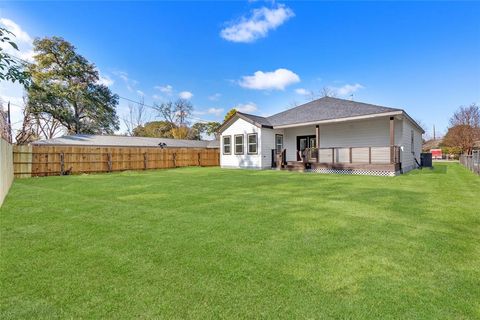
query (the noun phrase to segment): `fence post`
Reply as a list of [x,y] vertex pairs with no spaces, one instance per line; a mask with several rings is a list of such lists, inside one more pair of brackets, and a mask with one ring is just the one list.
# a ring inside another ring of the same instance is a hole
[[144,152],[144,170],[148,169],[147,168],[147,154],[148,153]]
[[174,167],[178,166],[176,164],[176,153],[173,153],[173,163]]
[[64,153],[62,152],[60,153],[61,171],[61,175],[64,175],[65,172],[64,167]]
[[201,154],[199,151],[198,156],[198,166],[201,166]]
[[107,157],[108,161],[107,159],[108,172],[111,172],[112,170],[112,156],[110,152],[109,154],[108,152]]

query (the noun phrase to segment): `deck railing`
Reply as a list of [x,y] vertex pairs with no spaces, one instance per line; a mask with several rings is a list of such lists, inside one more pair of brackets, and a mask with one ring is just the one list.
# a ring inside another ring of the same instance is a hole
[[331,163],[354,163],[377,164],[387,164],[394,163],[392,164],[400,163],[400,146],[387,146],[385,147],[347,147],[315,148],[307,148],[300,157],[303,161],[308,162]]

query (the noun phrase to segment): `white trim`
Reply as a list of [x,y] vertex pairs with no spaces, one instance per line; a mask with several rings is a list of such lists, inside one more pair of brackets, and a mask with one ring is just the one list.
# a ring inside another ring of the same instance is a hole
[[333,123],[349,121],[367,119],[390,116],[405,114],[404,113],[403,111],[392,111],[394,112],[390,112],[375,114],[365,115],[361,116],[349,117],[333,119],[327,120],[315,121],[300,123],[284,125],[274,126],[274,129],[290,128],[294,127],[312,125],[318,124]]

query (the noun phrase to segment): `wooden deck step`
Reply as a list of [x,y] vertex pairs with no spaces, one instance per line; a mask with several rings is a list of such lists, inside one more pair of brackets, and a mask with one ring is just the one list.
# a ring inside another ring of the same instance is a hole
[[288,161],[287,164],[286,169],[290,171],[304,171],[305,169],[305,165],[303,162],[295,161]]

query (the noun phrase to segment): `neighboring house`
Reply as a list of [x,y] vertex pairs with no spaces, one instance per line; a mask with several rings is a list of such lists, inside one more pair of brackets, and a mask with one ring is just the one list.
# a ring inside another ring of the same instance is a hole
[[205,141],[201,140],[188,140],[161,138],[139,137],[122,136],[102,135],[94,135],[79,134],[75,135],[68,135],[52,139],[35,141],[31,145],[47,145],[56,146],[60,145],[65,146],[84,146],[107,147],[151,147],[174,148],[219,148],[219,142],[216,140]]
[[297,169],[325,173],[367,174],[382,175],[394,175],[414,169],[419,161],[422,148],[422,135],[425,131],[403,110],[329,97],[325,97],[267,117],[262,117],[238,112],[223,123],[219,130],[220,134],[221,149],[220,163],[222,168],[242,168],[265,169],[274,167],[293,170]]

